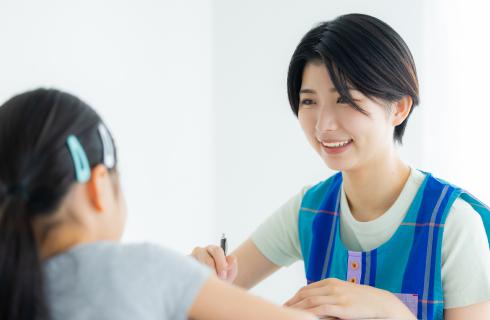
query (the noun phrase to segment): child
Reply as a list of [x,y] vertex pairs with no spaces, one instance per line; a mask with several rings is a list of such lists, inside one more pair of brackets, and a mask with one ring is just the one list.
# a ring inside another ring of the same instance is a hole
[[300,259],[304,260],[307,286],[299,291],[286,305],[311,311],[320,316],[333,316],[341,318],[399,318],[446,319],[490,319],[490,209],[463,190],[409,166],[399,158],[394,143],[401,142],[410,114],[419,101],[417,73],[412,56],[403,39],[387,24],[371,16],[359,14],[349,14],[321,24],[309,31],[299,43],[290,62],[287,85],[290,104],[309,142],[329,168],[340,172],[312,187],[305,188],[283,206],[256,230],[252,237],[227,258],[218,247],[196,248],[192,253],[198,260],[209,263],[221,277],[248,289],[278,269]]
[[154,245],[144,244],[123,245],[118,243],[125,225],[125,204],[118,177],[116,152],[111,134],[97,113],[76,97],[56,90],[39,89],[13,97],[0,108],[0,153],[2,157],[0,164],[0,319],[10,320],[55,319],[194,319],[313,319],[309,314],[277,307],[216,279],[207,268],[188,258]]

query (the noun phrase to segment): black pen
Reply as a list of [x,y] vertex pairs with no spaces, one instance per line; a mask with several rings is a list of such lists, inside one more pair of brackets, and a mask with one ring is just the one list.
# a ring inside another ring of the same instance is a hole
[[225,256],[227,255],[227,240],[224,233],[223,232],[222,237],[220,241],[220,247],[221,247],[223,251]]

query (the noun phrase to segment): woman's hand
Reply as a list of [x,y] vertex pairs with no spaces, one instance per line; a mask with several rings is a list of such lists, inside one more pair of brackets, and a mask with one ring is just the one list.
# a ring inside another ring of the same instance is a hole
[[215,270],[217,276],[221,279],[227,282],[232,283],[236,278],[238,273],[238,269],[237,258],[231,255],[225,256],[222,248],[214,245],[210,245],[204,248],[197,247],[192,251],[191,255],[197,260]]
[[316,282],[304,287],[297,292],[296,295],[285,303],[286,306],[304,310],[312,313],[320,317],[331,317],[344,319],[367,318],[412,319],[416,319],[409,309],[394,295],[387,291],[365,285],[361,285],[333,278],[329,278],[321,281]]

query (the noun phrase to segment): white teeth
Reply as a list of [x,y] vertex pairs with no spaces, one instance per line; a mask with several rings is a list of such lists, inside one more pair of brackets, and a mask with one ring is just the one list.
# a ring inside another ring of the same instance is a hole
[[333,142],[329,143],[325,142],[321,142],[323,146],[332,148],[345,146],[347,144],[352,140],[347,140],[345,141]]

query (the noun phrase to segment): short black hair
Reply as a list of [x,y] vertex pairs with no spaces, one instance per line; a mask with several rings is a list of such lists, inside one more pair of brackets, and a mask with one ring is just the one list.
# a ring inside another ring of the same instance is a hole
[[308,62],[319,61],[324,64],[337,91],[351,106],[359,111],[365,113],[353,100],[349,92],[349,88],[356,89],[369,98],[376,98],[389,102],[395,102],[406,96],[411,96],[413,103],[410,112],[404,122],[394,128],[394,140],[401,143],[407,122],[414,106],[419,104],[419,88],[415,64],[409,48],[397,32],[387,24],[380,20],[371,16],[363,14],[348,14],[340,16],[333,20],[321,23],[309,31],[301,40],[294,52],[289,65],[287,85],[289,104],[297,117],[299,108],[299,94],[301,87],[304,67]]

